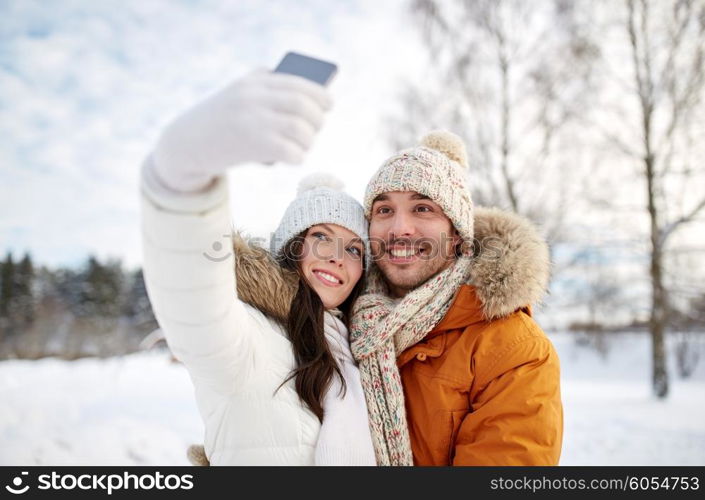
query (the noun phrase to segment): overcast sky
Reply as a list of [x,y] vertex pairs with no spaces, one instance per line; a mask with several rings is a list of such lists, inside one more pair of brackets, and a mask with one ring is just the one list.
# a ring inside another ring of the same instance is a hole
[[336,104],[303,167],[254,165],[235,169],[230,174],[234,226],[264,237],[275,228],[285,207],[293,197],[298,179],[313,171],[328,171],[342,178],[351,194],[361,199],[367,179],[390,152],[384,120],[396,110],[399,84],[424,77],[423,54],[417,32],[401,1],[235,1],[74,1],[48,2],[18,0],[0,2],[0,249],[18,254],[28,249],[39,263],[77,265],[91,252],[102,258],[117,257],[130,266],[140,264],[138,181],[139,164],[149,151],[161,127],[181,109],[255,67],[274,67],[288,49],[334,61],[340,70],[331,88]]

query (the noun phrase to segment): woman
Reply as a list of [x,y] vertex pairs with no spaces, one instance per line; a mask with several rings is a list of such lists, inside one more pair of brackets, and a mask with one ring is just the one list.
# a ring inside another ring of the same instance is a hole
[[271,242],[271,254],[232,235],[225,169],[244,162],[300,161],[319,128],[330,100],[322,87],[292,75],[257,72],[231,85],[187,111],[166,128],[142,170],[142,216],[145,279],[155,313],[175,356],[184,362],[194,383],[197,401],[205,426],[205,454],[212,465],[375,465],[375,461],[359,374],[351,356],[347,338],[350,306],[362,288],[367,232],[362,206],[327,180],[309,178],[287,209]]

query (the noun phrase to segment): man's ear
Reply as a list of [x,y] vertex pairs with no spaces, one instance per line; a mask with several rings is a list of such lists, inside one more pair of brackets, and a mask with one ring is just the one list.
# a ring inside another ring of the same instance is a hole
[[463,250],[464,242],[457,229],[453,228],[453,243],[454,253],[457,258],[463,254]]

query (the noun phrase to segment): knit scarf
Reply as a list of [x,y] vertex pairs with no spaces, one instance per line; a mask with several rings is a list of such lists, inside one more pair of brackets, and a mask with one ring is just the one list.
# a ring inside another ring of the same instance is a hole
[[459,288],[469,280],[472,257],[462,256],[457,258],[454,264],[409,293],[396,303],[389,295],[388,288],[378,267],[374,265],[370,272],[366,289],[354,305],[351,322],[351,350],[359,365],[362,385],[366,399],[374,448],[378,465],[390,465],[411,466],[413,462],[402,386],[396,359],[404,350],[422,340],[445,316]]

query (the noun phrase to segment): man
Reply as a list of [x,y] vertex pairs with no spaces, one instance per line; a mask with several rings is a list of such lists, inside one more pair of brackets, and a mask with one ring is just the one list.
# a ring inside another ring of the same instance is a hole
[[393,156],[380,167],[367,186],[364,204],[370,223],[371,248],[374,262],[366,292],[356,303],[351,331],[352,350],[360,365],[378,464],[387,465],[557,465],[560,454],[563,421],[558,357],[551,343],[531,316],[531,307],[544,293],[549,273],[548,248],[527,220],[498,210],[473,209],[465,171],[467,164],[465,146],[458,137],[447,132],[433,132],[424,138],[421,145]]

